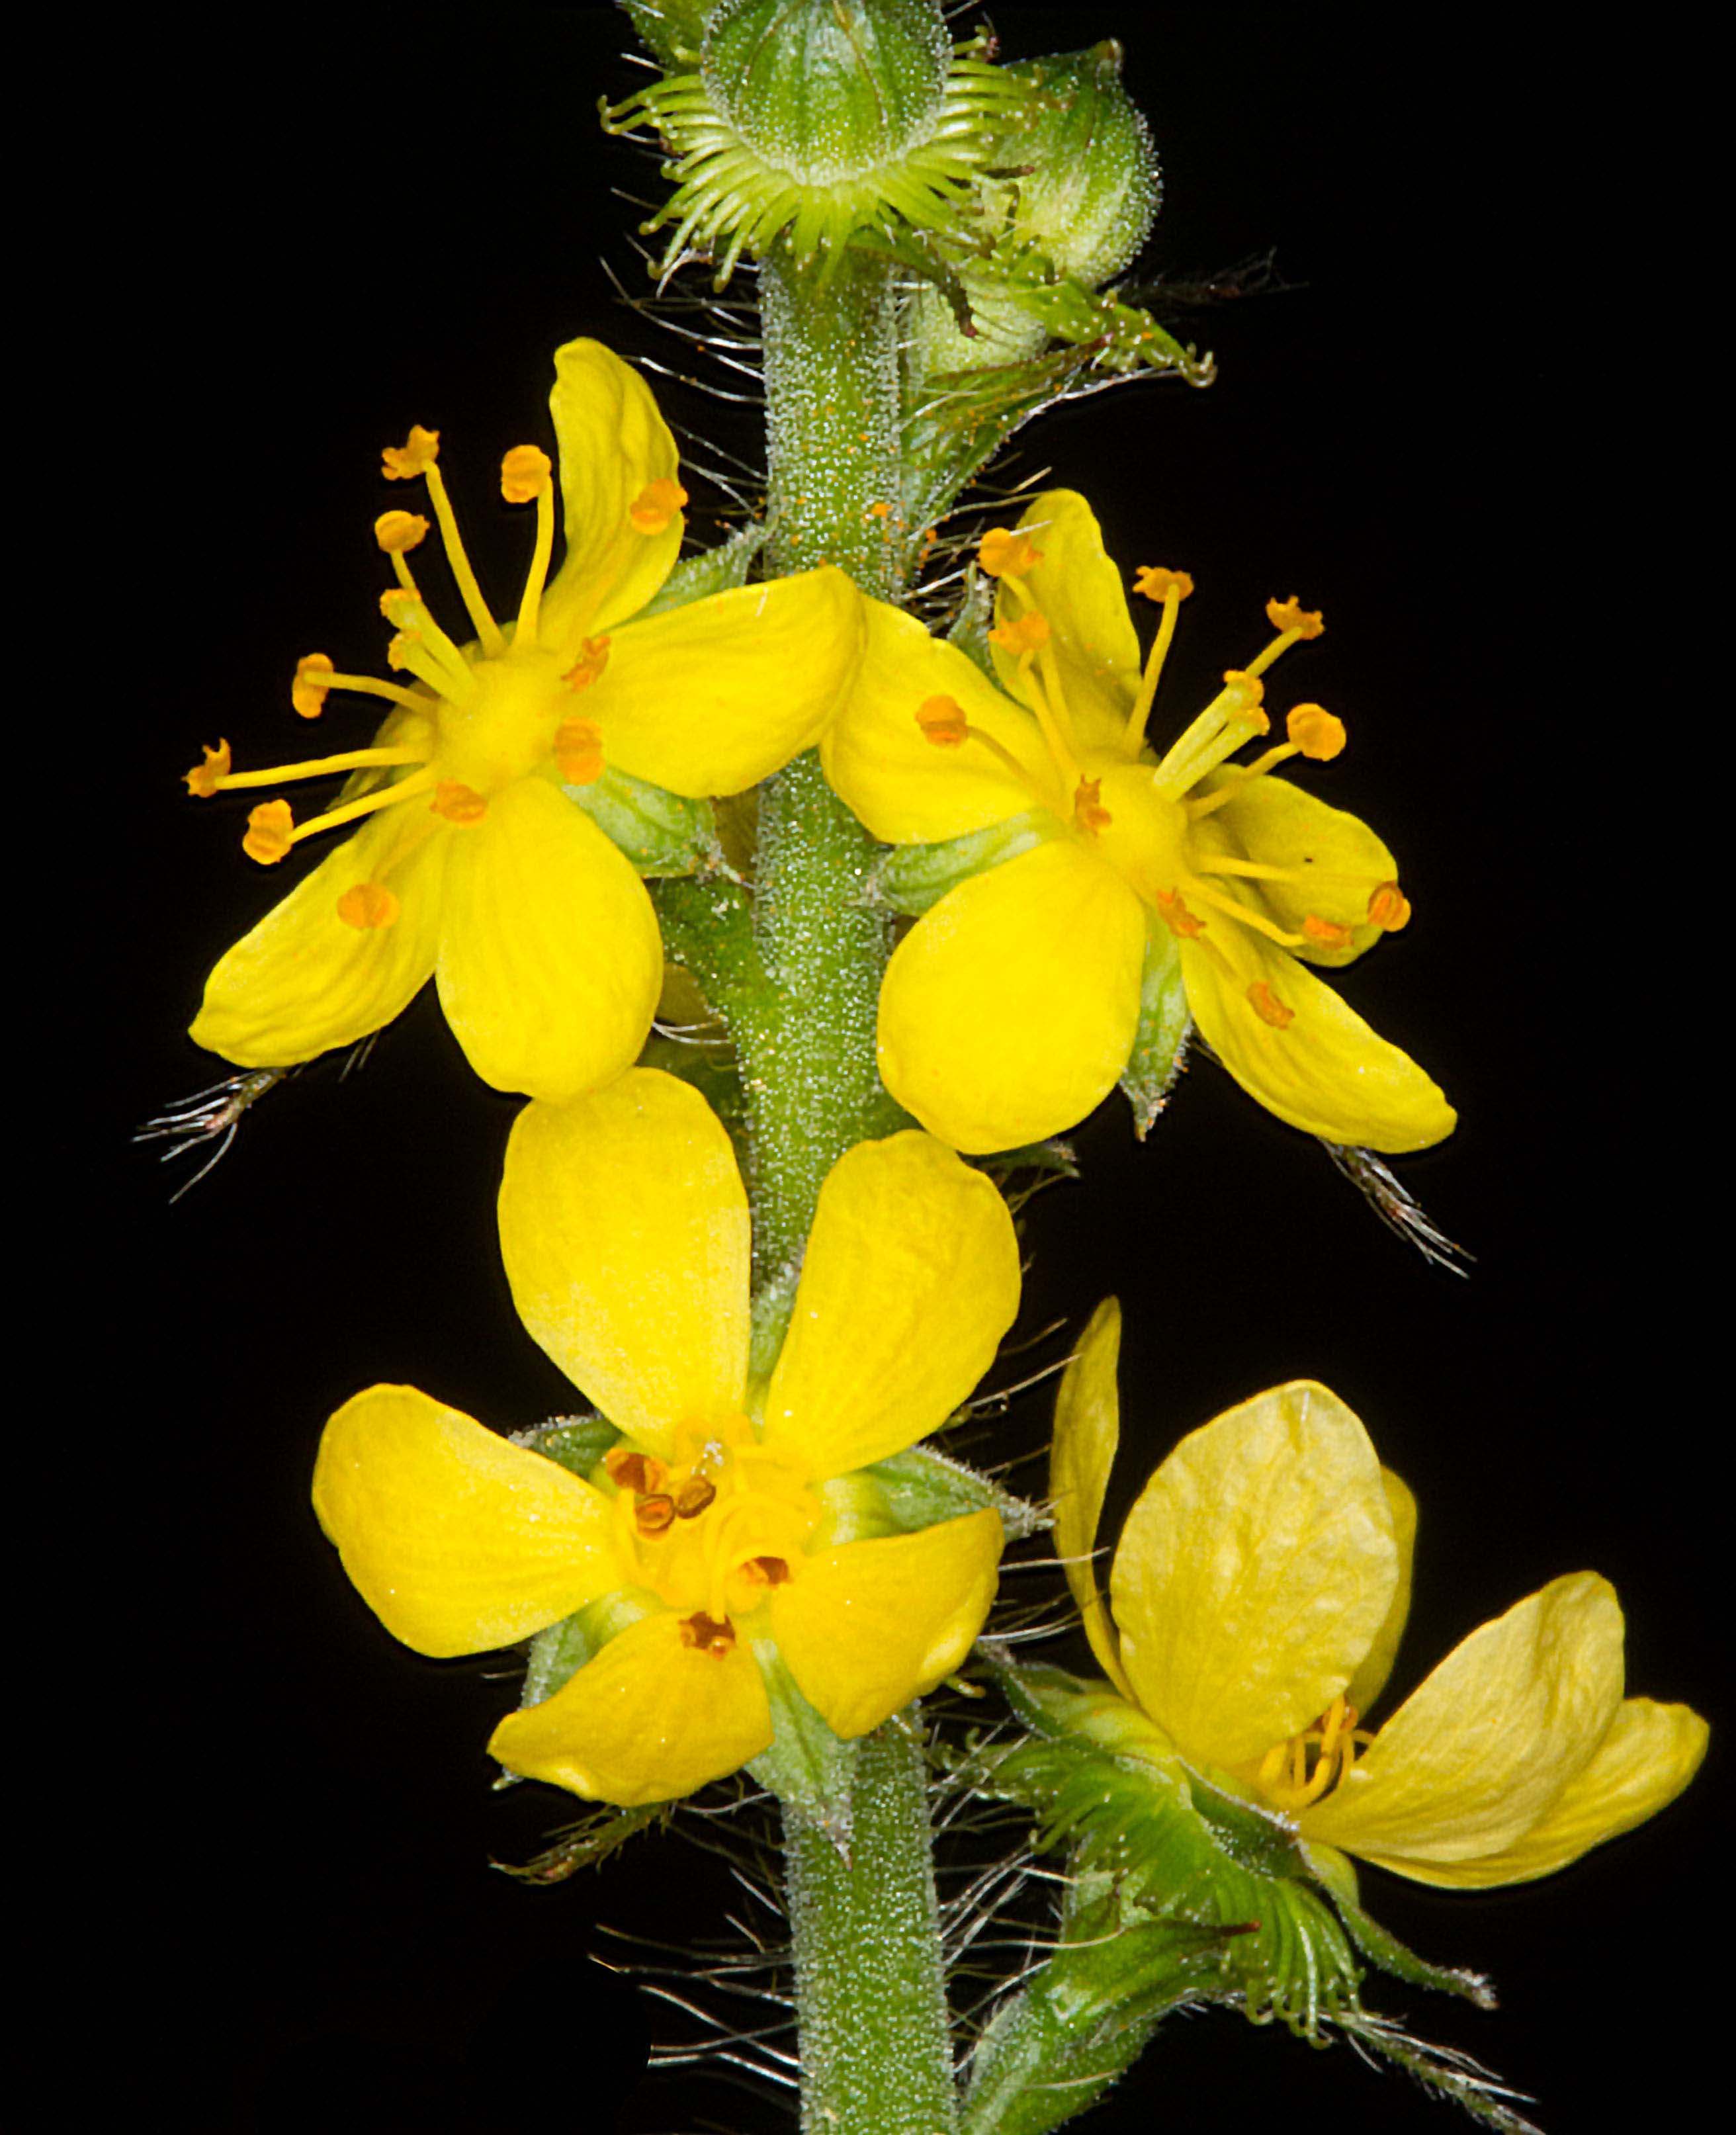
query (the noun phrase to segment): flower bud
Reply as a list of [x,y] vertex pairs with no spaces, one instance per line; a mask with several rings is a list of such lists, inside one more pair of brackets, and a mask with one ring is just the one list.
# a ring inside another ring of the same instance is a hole
[[1061,274],[1091,288],[1125,269],[1148,235],[1160,197],[1160,180],[1147,123],[1120,85],[1121,47],[1108,40],[1089,50],[1020,63],[1007,70],[1037,91],[1027,102],[1024,122],[1004,133],[998,152],[1003,166],[1031,167],[1019,180],[1013,220],[1020,235],[1036,243]]

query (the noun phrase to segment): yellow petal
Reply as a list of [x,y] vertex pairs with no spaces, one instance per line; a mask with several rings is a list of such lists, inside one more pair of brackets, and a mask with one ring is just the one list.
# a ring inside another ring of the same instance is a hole
[[1417,1512],[1414,1496],[1400,1478],[1383,1465],[1381,1480],[1393,1523],[1394,1539],[1398,1555],[1398,1578],[1388,1613],[1370,1649],[1344,1691],[1347,1702],[1361,1716],[1366,1716],[1388,1679],[1406,1624],[1411,1595]]
[[1055,1514],[1054,1544],[1095,1657],[1126,1698],[1134,1696],[1120,1663],[1116,1634],[1101,1592],[1100,1573],[1093,1557],[1104,1498],[1119,1441],[1118,1363],[1121,1323],[1119,1300],[1110,1297],[1097,1307],[1062,1377],[1056,1405],[1049,1475],[1049,1495]]
[[492,796],[482,820],[449,835],[438,983],[445,1015],[476,1072],[495,1087],[563,1103],[618,1075],[633,1061],[650,1030],[664,971],[660,937],[650,900],[631,865],[584,812],[542,778],[525,777]]
[[515,1305],[531,1336],[622,1431],[649,1449],[668,1456],[679,1422],[711,1419],[740,1407],[748,1349],[749,1221],[745,1195],[727,1133],[697,1091],[660,1071],[633,1069],[609,1087],[564,1108],[533,1103],[520,1114],[510,1136],[500,1203],[501,1251]]
[[971,1154],[1021,1146],[1075,1126],[1109,1092],[1125,1067],[1138,1027],[1146,932],[1143,908],[1120,878],[1071,839],[1058,839],[960,884],[921,918],[895,951],[882,985],[879,1018],[879,1068],[888,1091],[932,1132]]
[[554,1623],[623,1583],[613,1512],[602,1494],[547,1458],[512,1444],[413,1387],[379,1385],[354,1397],[330,1419],[322,1439],[313,1484],[313,1505],[352,1582],[390,1632],[418,1651],[440,1658],[505,1645]]
[[[1202,1034],[1234,1078],[1264,1107],[1293,1126],[1337,1143],[1396,1154],[1429,1146],[1452,1132],[1457,1116],[1433,1080],[1403,1052],[1382,1038],[1332,990],[1284,951],[1226,916],[1211,917],[1204,937],[1180,943],[1188,1003]],[[1260,1016],[1250,999],[1250,988],[1259,986],[1294,1019],[1281,1029]]]
[[[1081,747],[1119,749],[1129,712],[1138,690],[1142,665],[1138,637],[1129,613],[1123,574],[1105,553],[1100,526],[1082,495],[1065,489],[1042,492],[1031,502],[1018,524],[1043,557],[1024,582],[1032,601],[1051,626],[1050,645],[1060,671],[1068,719]],[[990,643],[995,667],[1008,692],[1019,695],[1017,661],[1001,646]],[[998,620],[1018,613],[1017,603],[1003,592],[997,604]]]
[[1541,1822],[1514,1842],[1492,1853],[1461,1861],[1424,1863],[1375,1854],[1376,1861],[1415,1881],[1463,1887],[1484,1887],[1533,1880],[1569,1865],[1589,1848],[1635,1828],[1671,1802],[1692,1779],[1705,1753],[1709,1732],[1705,1720],[1684,1704],[1660,1705],[1648,1699],[1627,1699],[1620,1706],[1608,1732],[1589,1763],[1567,1785]]
[[[931,636],[917,618],[869,600],[860,673],[822,743],[822,759],[829,781],[875,836],[892,843],[939,841],[984,828],[1031,807],[1037,798],[1061,813],[1071,806],[1060,791],[1032,714],[998,691],[959,648]],[[916,714],[934,698],[948,698],[960,707],[969,725],[989,734],[1023,767],[1022,778],[978,740],[944,747],[926,738]]]
[[1559,1578],[1464,1639],[1395,1712],[1336,1789],[1301,1818],[1307,1836],[1388,1863],[1472,1861],[1511,1846],[1544,1820],[1567,1786],[1587,1766],[1610,1728],[1622,1696],[1622,1619],[1612,1587],[1595,1574],[1580,1573]]
[[367,820],[360,831],[334,850],[219,961],[207,982],[203,1004],[190,1033],[196,1042],[241,1068],[292,1065],[377,1031],[402,1010],[434,971],[441,919],[442,876],[450,836],[438,830],[392,867],[390,884],[400,906],[392,925],[358,929],[339,917],[338,904],[346,892],[372,878],[404,836],[405,813],[390,809]]
[[651,482],[676,479],[679,457],[675,443],[642,379],[601,343],[582,338],[559,349],[550,405],[558,444],[565,545],[564,561],[544,595],[539,635],[543,643],[578,653],[580,640],[638,612],[660,588],[679,555],[684,520],[678,511],[661,531],[647,535],[631,523],[631,506]]
[[731,794],[752,787],[820,739],[859,665],[865,621],[863,598],[844,573],[827,566],[800,575],[725,592],[621,627],[612,633],[607,667],[586,697],[582,709],[602,724],[607,762],[631,775],[691,798]]
[[849,1740],[868,1732],[956,1668],[968,1653],[993,1600],[1003,1535],[998,1514],[984,1510],[917,1532],[846,1544],[802,1561],[789,1584],[775,1590],[770,1607],[773,1635],[801,1692],[839,1736]]
[[1124,1668],[1141,1704],[1189,1756],[1230,1769],[1248,1763],[1312,1723],[1350,1680],[1387,1618],[1399,1575],[1392,1522],[1376,1454],[1359,1420],[1328,1388],[1305,1380],[1277,1387],[1232,1409],[1182,1440],[1154,1474],[1127,1520],[1115,1558],[1110,1594]]
[[643,1617],[612,1639],[551,1698],[510,1716],[494,1731],[489,1752],[512,1770],[622,1808],[675,1799],[736,1770],[770,1746],[773,1733],[769,1701],[750,1646],[740,1642],[722,1656],[684,1643],[679,1614],[667,1610]]
[[1382,840],[1359,817],[1331,806],[1301,786],[1269,775],[1247,781],[1221,772],[1201,783],[1202,794],[1232,783],[1236,796],[1198,825],[1192,835],[1196,847],[1269,864],[1309,871],[1317,879],[1299,884],[1244,879],[1238,887],[1250,903],[1289,932],[1300,932],[1308,915],[1352,930],[1351,943],[1337,948],[1311,941],[1293,952],[1310,962],[1334,968],[1349,964],[1381,938],[1381,930],[1366,923],[1369,896],[1378,885],[1398,879],[1398,864]]
[[974,1390],[1018,1310],[1021,1259],[1007,1203],[990,1181],[929,1135],[912,1130],[853,1147],[832,1168],[820,1193],[789,1329],[766,1394],[764,1442],[794,1450],[822,1481],[888,1457],[940,1426]]

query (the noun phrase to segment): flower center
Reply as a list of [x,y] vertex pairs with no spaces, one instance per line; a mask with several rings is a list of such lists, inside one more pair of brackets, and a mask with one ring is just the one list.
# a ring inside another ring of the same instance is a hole
[[749,1419],[736,1414],[705,1426],[683,1426],[670,1462],[623,1444],[607,1455],[605,1466],[618,1492],[617,1504],[623,1547],[638,1569],[638,1581],[682,1614],[687,1641],[721,1654],[734,1644],[738,1621],[762,1607],[773,1589],[797,1576],[822,1510],[802,1465],[789,1455],[763,1448]]
[[[314,653],[298,661],[291,700],[301,717],[318,718],[332,688],[384,698],[394,705],[373,746],[256,772],[235,772],[227,742],[204,749],[204,762],[186,775],[194,796],[346,772],[351,775],[339,805],[300,825],[282,798],[254,807],[242,845],[251,858],[269,865],[306,837],[380,811],[418,803],[377,854],[371,879],[346,891],[336,903],[339,917],[363,931],[391,925],[399,906],[385,878],[443,825],[462,828],[481,821],[492,796],[551,760],[567,783],[592,783],[604,768],[602,730],[596,720],[580,715],[573,699],[598,680],[607,664],[609,638],[586,639],[576,662],[539,641],[539,624],[554,536],[553,463],[537,446],[516,446],[504,457],[500,481],[505,501],[536,505],[534,549],[510,639],[490,611],[466,553],[438,464],[438,433],[417,426],[382,458],[388,480],[424,479],[448,564],[478,641],[462,650],[432,616],[407,559],[430,530],[427,518],[399,509],[380,516],[374,532],[399,582],[381,598],[381,612],[395,632],[386,652],[389,666],[414,678],[411,685],[337,671],[326,655]],[[660,532],[687,496],[678,483],[665,479],[650,483],[628,506],[628,523],[646,536]]]
[[1254,1775],[1256,1787],[1275,1808],[1294,1815],[1327,1794],[1353,1766],[1356,1744],[1372,1741],[1372,1732],[1356,1728],[1357,1712],[1340,1693],[1311,1727],[1268,1750]]

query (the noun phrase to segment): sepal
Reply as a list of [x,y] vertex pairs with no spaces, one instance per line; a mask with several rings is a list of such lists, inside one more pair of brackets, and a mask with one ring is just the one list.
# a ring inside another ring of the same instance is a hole
[[1049,1516],[960,1462],[925,1445],[917,1444],[862,1471],[877,1486],[883,1497],[892,1532],[915,1532],[986,1508],[998,1513],[1007,1541],[1023,1539],[1053,1524]]
[[710,802],[676,795],[607,765],[595,781],[585,785],[563,785],[562,792],[593,820],[641,876],[683,875],[718,869],[722,857]]
[[955,839],[891,847],[879,864],[873,879],[880,894],[893,909],[908,917],[921,917],[961,881],[1018,857],[1063,832],[1061,825],[1046,811],[1031,810]]
[[1147,948],[1142,977],[1140,1014],[1135,1041],[1119,1084],[1133,1110],[1135,1136],[1142,1141],[1166,1103],[1185,1063],[1187,1043],[1192,1027],[1176,938],[1165,926],[1148,923]]
[[848,1848],[852,1827],[852,1790],[858,1743],[841,1740],[800,1692],[774,1641],[756,1639],[753,1650],[766,1688],[775,1731],[772,1745],[747,1766],[750,1774],[776,1797],[783,1809],[822,1829],[842,1852]]
[[660,589],[634,619],[640,622],[724,591],[739,588],[746,583],[751,566],[768,538],[769,529],[759,524],[745,527],[714,548],[691,555],[676,564]]

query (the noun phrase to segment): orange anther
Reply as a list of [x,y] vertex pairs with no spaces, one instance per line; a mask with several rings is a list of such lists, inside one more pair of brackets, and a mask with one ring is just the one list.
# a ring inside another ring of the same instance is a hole
[[457,825],[471,825],[481,819],[487,810],[487,799],[462,782],[444,779],[438,784],[429,811]]
[[211,797],[233,767],[231,753],[227,740],[221,740],[215,749],[201,743],[204,762],[183,775],[190,793],[196,797]]
[[628,511],[631,522],[640,532],[650,535],[664,532],[679,511],[689,501],[688,493],[678,481],[667,477],[656,479],[642,489],[633,501]]
[[382,515],[375,521],[374,534],[380,549],[389,554],[406,553],[418,547],[429,531],[429,522],[424,516],[394,509]]
[[379,606],[382,617],[396,629],[409,632],[422,608],[419,596],[413,591],[405,587],[397,586],[387,589],[380,595]]
[[552,745],[556,765],[563,782],[571,785],[590,785],[601,777],[605,763],[602,730],[595,720],[575,717],[563,721],[557,729]]
[[1003,528],[996,528],[986,534],[979,546],[977,561],[989,576],[998,578],[1024,575],[1043,561],[1043,556],[1024,535]]
[[649,1536],[662,1533],[671,1526],[675,1518],[675,1501],[666,1494],[660,1493],[640,1497],[635,1506],[635,1524],[641,1534]]
[[318,678],[335,672],[333,661],[323,653],[313,653],[297,661],[290,697],[294,711],[304,719],[315,719],[322,714],[330,685]]
[[1189,911],[1180,892],[1158,891],[1154,900],[1160,917],[1175,936],[1186,939],[1196,938],[1202,932],[1206,923]]
[[1286,729],[1289,740],[1308,759],[1323,761],[1336,758],[1344,748],[1347,737],[1342,722],[1318,704],[1310,703],[1294,705],[1287,716]]
[[950,696],[938,695],[925,700],[914,715],[917,724],[926,739],[937,747],[953,748],[962,745],[968,738],[969,729],[962,707]]
[[585,689],[600,679],[607,664],[611,639],[607,635],[583,640],[582,655],[574,664],[560,679],[567,687],[576,691]]
[[526,444],[510,448],[502,459],[500,482],[503,498],[509,503],[521,504],[533,501],[552,478],[553,463],[548,454],[538,447]]
[[360,931],[375,931],[392,925],[400,912],[399,900],[392,891],[379,883],[370,881],[354,885],[341,896],[336,907],[339,917]]
[[382,472],[386,479],[404,480],[424,473],[438,458],[439,433],[418,425],[412,425],[404,447],[384,448],[382,456]]
[[1100,779],[1081,779],[1076,790],[1073,809],[1073,821],[1076,825],[1088,835],[1095,836],[1113,822],[1113,816],[1100,803]]
[[1265,612],[1271,626],[1281,633],[1292,634],[1303,640],[1313,639],[1323,632],[1323,612],[1305,611],[1301,608],[1298,598],[1292,595],[1288,601],[1281,602],[1274,598],[1267,602]]
[[1033,609],[1016,618],[1005,621],[988,633],[991,641],[1018,657],[1031,654],[1050,640],[1051,630],[1047,618]]
[[420,641],[419,634],[413,631],[399,631],[389,641],[386,649],[387,665],[395,671],[404,671],[408,666],[407,653],[409,648]]
[[663,1462],[641,1452],[618,1446],[606,1453],[604,1463],[607,1473],[619,1488],[646,1495],[660,1490],[667,1475]]
[[283,859],[291,849],[293,818],[289,804],[280,799],[261,804],[250,811],[248,830],[243,839],[243,850],[260,864],[272,864]]
[[1155,603],[1161,603],[1173,593],[1178,602],[1190,597],[1194,590],[1194,583],[1189,574],[1162,567],[1140,567],[1135,569],[1134,591]]
[[1412,907],[1396,881],[1380,884],[1371,895],[1367,908],[1368,922],[1387,932],[1400,931],[1411,918]]
[[717,1495],[716,1487],[706,1478],[696,1476],[689,1479],[675,1494],[675,1508],[677,1518],[689,1519],[698,1517],[713,1502]]
[[1304,916],[1301,929],[1308,940],[1324,946],[1343,949],[1352,945],[1353,935],[1352,927],[1325,919],[1309,913]]
[[1260,980],[1246,988],[1246,997],[1261,1020],[1277,1029],[1284,1029],[1294,1021],[1294,1011],[1277,999],[1265,981]]
[[680,1621],[679,1634],[683,1645],[706,1652],[717,1659],[726,1657],[736,1644],[736,1632],[728,1619],[718,1621],[702,1611]]

